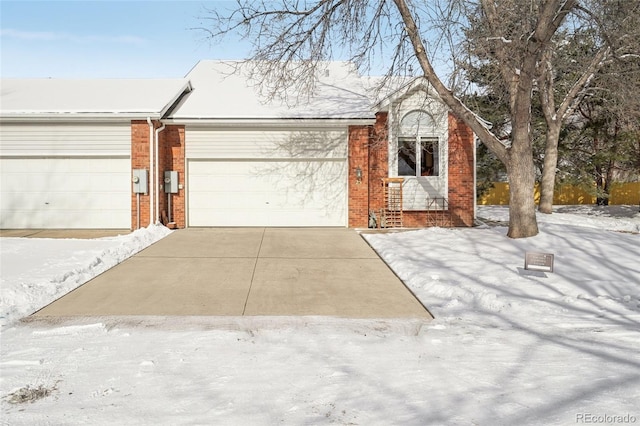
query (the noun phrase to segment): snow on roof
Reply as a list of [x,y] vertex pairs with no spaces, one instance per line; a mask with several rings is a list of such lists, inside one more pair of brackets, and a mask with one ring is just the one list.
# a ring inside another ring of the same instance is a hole
[[427,98],[439,100],[440,98],[431,85],[424,77],[410,77],[394,76],[392,77],[369,77],[367,85],[371,87],[371,91],[377,95],[374,100],[374,104],[373,108],[376,110],[386,110],[390,104],[399,101],[418,91],[424,92]]
[[234,61],[202,60],[187,75],[194,89],[171,114],[172,119],[285,119],[289,118],[344,119],[370,119],[376,117],[371,109],[372,103],[363,84],[363,80],[353,65],[348,62],[323,62],[322,72],[319,73],[316,93],[309,97],[295,93],[286,93],[287,100],[296,99],[293,104],[277,99],[268,99],[262,95],[257,82],[250,77],[250,70],[257,63]]
[[3,79],[0,83],[0,116],[5,117],[62,116],[95,116],[100,117],[111,116],[160,118],[190,86],[187,79],[106,79],[84,80],[52,79]]

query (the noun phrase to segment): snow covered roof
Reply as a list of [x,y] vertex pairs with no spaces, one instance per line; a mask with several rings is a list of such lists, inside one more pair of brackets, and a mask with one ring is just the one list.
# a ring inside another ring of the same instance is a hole
[[55,117],[94,118],[161,118],[171,107],[182,94],[190,90],[188,79],[106,79],[84,80],[56,79],[3,79],[0,83],[0,118],[32,118],[36,117],[47,118]]
[[320,63],[315,93],[309,96],[294,82],[282,96],[269,99],[264,94],[264,85],[252,76],[252,71],[261,63],[240,61],[202,60],[182,79],[95,79],[91,80],[53,79],[4,79],[0,81],[0,118],[27,119],[71,118],[122,119],[163,118],[178,122],[196,122],[233,120],[318,119],[369,121],[375,119],[375,112],[387,108],[390,101],[424,84],[423,79],[408,77],[395,77],[389,78],[361,76],[351,62],[336,61]]
[[[418,91],[423,91],[428,98],[439,100],[440,98],[431,85],[424,77],[394,77],[383,81],[384,87],[378,94],[374,107],[377,110],[383,111],[388,109],[391,103],[401,101],[405,98]],[[376,77],[369,79],[369,84],[381,84]]]
[[258,83],[251,78],[251,68],[258,64],[250,62],[202,60],[186,76],[192,84],[194,90],[184,98],[171,114],[173,120],[258,119],[371,119],[375,117],[371,101],[363,84],[363,80],[353,65],[347,62],[323,62],[322,72],[319,73],[316,93],[309,97],[301,96],[293,91],[285,96],[289,102],[279,99],[268,99],[262,95]]

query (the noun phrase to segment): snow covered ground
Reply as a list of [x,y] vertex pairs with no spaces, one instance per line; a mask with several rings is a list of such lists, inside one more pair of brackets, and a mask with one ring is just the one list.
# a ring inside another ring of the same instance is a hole
[[[384,234],[370,234],[365,237],[437,318],[429,324],[398,320],[350,320],[314,317],[244,318],[220,320],[199,318],[89,319],[71,324],[23,324],[16,321],[170,232],[157,226],[125,236],[96,240],[0,239],[2,259],[0,393],[3,424],[148,424],[187,425],[222,424],[497,425],[640,424],[640,214],[637,207],[583,208],[558,207],[553,215],[539,215],[540,235],[514,241],[505,236],[506,207],[481,207],[478,214],[488,224],[471,229],[432,229]],[[525,251],[554,253],[554,273],[523,271]]]

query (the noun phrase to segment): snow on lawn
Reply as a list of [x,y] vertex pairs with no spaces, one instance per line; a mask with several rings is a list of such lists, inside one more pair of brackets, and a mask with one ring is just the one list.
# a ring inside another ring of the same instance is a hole
[[[437,318],[428,324],[399,320],[353,320],[314,317],[246,318],[225,320],[224,325],[203,318],[95,319],[60,325],[8,323],[2,330],[0,395],[4,422],[11,424],[214,424],[507,425],[640,423],[640,239],[637,206],[613,214],[585,208],[539,216],[540,235],[515,241],[506,237],[506,227],[485,225],[471,229],[432,229],[384,234],[368,234],[364,236]],[[41,285],[49,273],[51,285],[59,288],[71,266],[43,262],[47,255],[67,259],[71,252],[45,250],[42,240],[2,239],[3,306],[11,306],[9,319],[52,300],[55,296]],[[553,273],[523,271],[525,251],[553,252],[556,267]],[[5,281],[5,261],[23,243],[34,260],[22,262],[25,267],[38,263],[31,273],[16,266]],[[85,256],[108,265],[113,254],[98,239],[77,250],[104,254]],[[490,224],[508,220],[506,207],[482,207],[477,214]]]
[[127,235],[90,240],[72,239],[48,239],[0,238],[1,261],[0,286],[0,327],[34,312],[150,245],[170,233],[169,229],[163,226],[152,225]]

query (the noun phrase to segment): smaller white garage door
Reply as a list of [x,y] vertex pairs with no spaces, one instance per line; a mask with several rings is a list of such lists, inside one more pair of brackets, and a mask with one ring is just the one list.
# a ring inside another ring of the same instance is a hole
[[190,160],[188,164],[188,177],[189,195],[188,204],[189,226],[346,226],[346,161],[342,159],[323,159],[321,160],[234,160]]
[[130,158],[2,158],[0,162],[2,177],[0,192],[0,227],[4,229],[28,228],[116,228],[129,229],[131,224],[130,175]]

